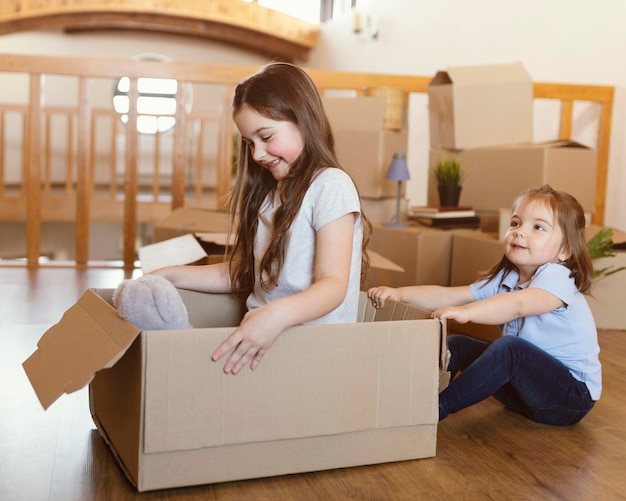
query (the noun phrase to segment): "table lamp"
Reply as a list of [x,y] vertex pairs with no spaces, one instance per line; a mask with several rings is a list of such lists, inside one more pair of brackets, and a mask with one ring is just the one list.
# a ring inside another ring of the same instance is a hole
[[407,164],[405,155],[401,153],[395,153],[386,174],[386,179],[398,181],[397,182],[396,213],[394,222],[389,223],[385,223],[384,226],[401,227],[406,227],[409,225],[405,223],[400,223],[400,209],[401,195],[402,181],[406,181],[410,179],[410,175]]

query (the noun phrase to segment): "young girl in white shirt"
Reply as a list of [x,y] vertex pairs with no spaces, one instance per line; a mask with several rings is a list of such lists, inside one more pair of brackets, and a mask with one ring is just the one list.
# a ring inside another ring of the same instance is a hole
[[362,213],[359,195],[351,178],[340,166],[335,154],[333,134],[317,89],[305,71],[289,63],[271,63],[237,85],[233,102],[233,119],[242,137],[235,183],[229,206],[231,228],[236,228],[234,242],[227,262],[212,265],[170,267],[152,272],[167,278],[175,287],[217,293],[233,293],[246,303],[247,312],[237,329],[213,353],[212,360],[217,361],[229,353],[223,369],[227,373],[237,374],[248,363],[255,370],[267,351],[285,329],[298,324],[356,322],[361,276],[367,269],[367,258],[364,251],[370,226]]

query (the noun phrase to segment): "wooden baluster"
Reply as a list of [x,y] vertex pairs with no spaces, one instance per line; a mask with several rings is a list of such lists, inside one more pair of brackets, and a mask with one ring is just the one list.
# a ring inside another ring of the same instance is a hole
[[201,200],[203,195],[203,173],[202,169],[203,161],[203,153],[204,149],[203,146],[204,131],[205,129],[204,124],[204,120],[200,119],[195,120],[194,135],[194,139],[196,143],[195,173],[195,197],[199,200]]
[[48,110],[49,111],[44,112],[45,120],[45,130],[44,134],[45,138],[45,144],[44,149],[45,153],[44,170],[44,176],[42,190],[48,197],[51,193],[51,160],[52,138],[51,129],[52,131],[52,112]]
[[124,268],[127,270],[134,268],[136,239],[138,176],[137,172],[138,166],[138,154],[137,105],[138,93],[136,77],[131,77],[128,95],[129,102],[128,121],[126,124],[126,142],[124,196],[124,221],[123,254]]
[[187,136],[186,103],[186,91],[187,83],[179,79],[177,87],[173,154],[172,180],[171,193],[171,210],[185,206],[185,170],[187,158]]
[[66,196],[71,196],[73,191],[73,181],[74,159],[74,113],[72,112],[67,113],[67,137],[66,146],[67,152],[65,190]]
[[120,120],[116,112],[111,121],[111,136],[110,151],[109,166],[110,184],[109,197],[112,202],[116,199],[117,191],[117,171],[116,167],[117,163],[117,137]]
[[5,174],[5,169],[4,146],[6,144],[5,133],[5,113],[2,109],[0,112],[0,143],[3,147],[0,156],[0,196],[3,196],[5,191],[5,185],[6,181]]
[[570,140],[572,133],[573,109],[573,100],[569,99],[563,99],[561,102],[560,127],[559,128],[559,138],[562,140]]
[[93,125],[92,116],[92,101],[91,96],[92,82],[90,78],[80,77],[79,82],[79,99],[77,165],[76,212],[76,238],[75,242],[76,262],[77,267],[84,267],[88,264],[90,211],[91,203],[92,169],[92,129]]
[[611,95],[611,101],[602,103],[601,110],[600,124],[598,130],[597,153],[598,151],[596,181],[596,196],[595,209],[592,220],[596,224],[602,225],[604,221],[607,182],[608,180],[608,165],[610,145],[610,136],[612,117],[613,95]]
[[152,187],[152,200],[157,201],[159,196],[160,190],[160,179],[161,141],[161,133],[158,128],[154,136],[153,166]]
[[217,206],[219,210],[225,210],[227,207],[227,196],[231,190],[233,171],[233,124],[230,112],[232,97],[234,93],[234,86],[230,85],[224,85],[222,96],[221,113],[220,113],[218,146],[217,159],[218,163],[217,168]]
[[32,72],[30,78],[30,96],[26,132],[27,143],[25,151],[25,173],[27,226],[27,240],[26,245],[27,267],[36,269],[39,265],[42,221],[41,216],[41,207],[42,203],[41,186],[42,107],[43,101],[43,77],[42,73]]

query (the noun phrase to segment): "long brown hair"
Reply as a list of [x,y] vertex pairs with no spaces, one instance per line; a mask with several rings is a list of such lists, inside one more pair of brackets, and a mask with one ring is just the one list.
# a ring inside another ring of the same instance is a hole
[[[260,273],[264,290],[271,290],[277,283],[284,260],[288,231],[301,206],[303,199],[316,172],[322,168],[341,168],[336,156],[332,129],[324,110],[322,99],[312,79],[300,68],[289,63],[275,62],[269,64],[237,85],[233,101],[232,112],[233,118],[244,104],[263,116],[276,121],[289,121],[297,126],[303,138],[304,146],[302,153],[290,167],[288,175],[279,183],[254,160],[250,148],[242,141],[240,145],[236,179],[229,203],[230,229],[236,228],[235,240],[230,253],[230,273],[232,290],[238,297],[245,299],[253,289],[255,282],[254,242],[258,225],[258,215],[262,204],[268,195],[273,196],[278,192],[280,206],[276,212],[269,246],[260,263]],[[365,250],[372,227],[362,211],[363,233],[361,278],[365,276],[369,263]]]
[[[570,270],[570,277],[574,278],[577,289],[584,294],[590,294],[594,274],[592,261],[586,243],[584,235],[584,229],[586,224],[584,210],[576,198],[567,193],[554,190],[550,185],[544,185],[538,188],[529,189],[524,192],[514,201],[513,208],[514,214],[518,208],[535,201],[543,203],[552,210],[563,235],[563,244],[570,256],[563,264]],[[495,278],[504,269],[504,276],[517,268],[504,255],[501,260],[482,277],[488,280]]]

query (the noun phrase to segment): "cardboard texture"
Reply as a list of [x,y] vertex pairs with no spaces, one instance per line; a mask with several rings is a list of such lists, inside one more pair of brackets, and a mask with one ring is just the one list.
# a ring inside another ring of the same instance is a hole
[[[501,208],[510,208],[515,198],[525,189],[549,184],[555,189],[569,193],[576,197],[586,211],[593,211],[595,207],[596,177],[596,151],[578,143],[570,141],[553,141],[553,142],[471,149],[453,152],[439,149],[430,149],[430,165],[434,166],[437,159],[443,156],[456,155],[461,161],[466,173],[462,183],[460,204],[472,206],[475,210],[492,210],[497,211]],[[433,175],[429,175],[428,198],[428,205],[438,205],[438,198],[436,180]]]
[[531,142],[533,138],[533,87],[531,77],[520,62],[511,64],[456,67],[450,67],[445,71],[439,71],[431,81],[428,87],[430,143],[432,148],[458,149]]
[[[468,285],[476,280],[500,260],[503,254],[502,242],[498,241],[498,233],[488,233],[476,231],[458,230],[453,233],[452,240],[452,254],[450,270],[450,286]],[[464,334],[489,341],[497,339],[501,334],[498,326],[468,323],[459,325],[455,322],[449,322],[449,332]]]
[[183,207],[174,210],[168,215],[155,223],[153,231],[153,241],[158,242],[191,233],[207,232],[223,234],[227,232],[227,220],[228,216],[226,212],[221,211]]
[[408,143],[408,133],[406,129],[398,130],[388,130],[385,125],[386,99],[381,97],[360,97],[358,98],[325,98],[324,103],[326,112],[332,125],[335,138],[335,146],[338,158],[342,166],[353,178],[361,196],[367,198],[395,198],[397,193],[397,182],[385,179],[387,170],[395,153],[407,153]]
[[[112,289],[90,289],[43,337],[36,351],[23,365],[42,404],[47,407],[63,392],[76,390],[96,373],[90,387],[90,408],[97,427],[130,480],[141,491],[435,456],[438,418],[438,393],[448,382],[445,323],[429,318],[429,313],[392,301],[383,310],[375,310],[365,295],[361,294],[359,322],[351,324],[297,326],[288,330],[279,338],[256,371],[245,370],[237,376],[223,374],[223,362],[212,363],[209,356],[239,322],[244,312],[231,295],[180,291],[194,329],[138,332],[136,327],[119,317],[111,303]],[[101,333],[129,333],[112,356],[102,362],[113,367],[97,371],[100,360],[83,369],[84,362],[98,356]],[[98,330],[84,327],[91,324],[99,325]],[[54,375],[52,384],[44,383]]]
[[367,250],[377,252],[405,270],[401,272],[388,269],[370,269],[363,288],[365,290],[370,287],[381,285],[396,287],[411,285],[429,284],[448,285],[450,267],[452,234],[446,231],[415,225],[404,228],[399,228],[374,224],[372,236]]
[[[596,279],[592,291],[592,295],[587,298],[598,328],[603,329],[609,329],[626,330],[626,311],[623,298],[626,287],[626,269],[611,275]],[[626,250],[617,250],[614,257],[601,258],[594,260],[594,269],[606,268],[617,269],[622,266],[626,266]],[[619,244],[623,246],[626,241],[626,233],[612,228],[613,234],[612,240],[614,244]],[[589,240],[603,227],[598,225],[589,225],[586,229],[586,239]]]

